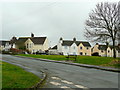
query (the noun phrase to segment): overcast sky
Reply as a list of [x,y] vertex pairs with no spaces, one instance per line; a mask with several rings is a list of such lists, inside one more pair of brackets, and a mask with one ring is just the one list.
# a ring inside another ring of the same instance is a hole
[[[43,36],[47,36],[50,42],[51,42],[51,46],[57,44],[60,37],[63,37],[63,39],[73,39],[73,37],[76,37],[77,40],[86,40],[84,36],[83,36],[85,29],[85,21],[88,17],[89,13],[94,9],[96,4],[99,2],[103,1],[105,0],[89,0],[73,1],[72,0],[68,1],[63,0],[60,2],[53,0],[55,1],[50,1],[52,0],[45,2],[34,2],[30,0],[28,3],[28,1],[26,2],[21,1],[19,2],[14,2],[16,1],[11,2],[5,1],[7,2],[2,2],[2,13],[0,12],[2,16],[2,39],[0,36],[0,39],[7,40],[11,39],[12,36],[21,37],[29,37],[31,33],[31,32],[35,34],[36,37]],[[118,0],[110,0],[113,1],[120,1]],[[0,32],[1,34],[1,30]]]

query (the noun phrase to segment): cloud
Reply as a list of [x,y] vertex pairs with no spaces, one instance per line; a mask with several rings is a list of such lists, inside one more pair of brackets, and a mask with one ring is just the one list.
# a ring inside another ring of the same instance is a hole
[[87,2],[87,1],[85,2],[45,2],[7,2],[3,3],[2,8],[3,12],[2,13],[2,29],[3,33],[2,35],[2,39],[9,39],[13,36],[18,36],[16,37],[25,36],[30,36],[30,34],[31,32],[35,34],[37,36],[47,36],[50,42],[51,40],[52,44],[52,45],[57,43],[60,37],[62,37],[66,39],[71,39],[74,37],[75,37],[79,40],[85,40],[84,36],[83,38],[84,28],[84,23],[92,9],[94,9],[97,2]]

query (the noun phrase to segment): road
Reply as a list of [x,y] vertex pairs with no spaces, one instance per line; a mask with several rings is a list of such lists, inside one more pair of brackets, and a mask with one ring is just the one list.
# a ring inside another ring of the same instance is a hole
[[64,64],[59,63],[49,62],[37,60],[25,58],[22,58],[9,55],[2,55],[2,60],[12,63],[16,65],[18,65],[24,68],[29,68],[29,71],[33,72],[35,74],[40,77],[40,70],[42,70],[46,72],[47,73],[47,77],[46,82],[44,86],[44,88],[118,88],[118,73],[114,72],[99,70],[95,69],[87,68],[76,66]]

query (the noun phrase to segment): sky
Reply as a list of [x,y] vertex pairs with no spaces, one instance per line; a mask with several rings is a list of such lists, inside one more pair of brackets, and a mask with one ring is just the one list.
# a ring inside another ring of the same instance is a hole
[[[84,41],[88,40],[84,37],[85,26],[85,22],[88,18],[89,13],[93,10],[94,10],[96,4],[100,2],[106,1],[108,0],[68,0],[44,0],[45,1],[39,0],[4,0],[0,5],[0,17],[1,21],[0,28],[1,29],[0,34],[2,34],[0,37],[1,40],[9,40],[13,37],[11,36],[22,37],[28,37],[33,33],[36,37],[47,36],[50,43],[50,46],[57,44],[60,37],[67,40],[72,40],[75,36],[75,38],[80,41]],[[120,0],[111,0],[111,2],[117,2]]]

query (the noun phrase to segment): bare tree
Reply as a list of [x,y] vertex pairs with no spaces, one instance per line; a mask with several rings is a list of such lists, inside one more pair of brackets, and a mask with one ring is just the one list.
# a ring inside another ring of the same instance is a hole
[[97,4],[95,9],[93,10],[92,11],[89,15],[89,19],[87,20],[86,21],[85,34],[84,34],[86,38],[88,38],[95,41],[107,41],[112,40],[113,46],[113,53],[114,53],[113,57],[116,58],[115,46],[115,42],[116,42],[118,36],[117,34],[120,30],[120,26],[119,15],[120,11],[119,13],[120,6],[119,3],[110,3],[106,2],[104,3],[102,2]]

